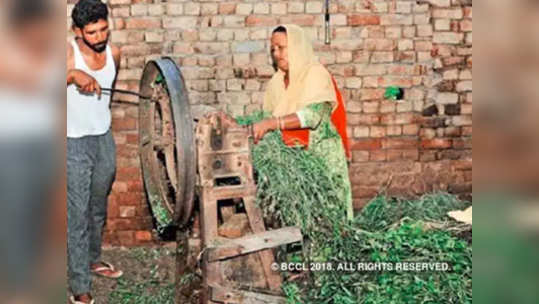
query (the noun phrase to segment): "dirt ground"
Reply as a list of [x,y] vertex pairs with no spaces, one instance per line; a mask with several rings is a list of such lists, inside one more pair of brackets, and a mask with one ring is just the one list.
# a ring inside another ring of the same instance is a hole
[[124,276],[117,280],[113,280],[100,277],[94,276],[93,281],[93,294],[98,304],[163,304],[174,303],[175,273],[176,257],[175,253],[176,247],[175,243],[166,243],[161,246],[152,248],[146,247],[128,248],[108,248],[103,250],[103,260],[112,263],[116,267],[124,271]]

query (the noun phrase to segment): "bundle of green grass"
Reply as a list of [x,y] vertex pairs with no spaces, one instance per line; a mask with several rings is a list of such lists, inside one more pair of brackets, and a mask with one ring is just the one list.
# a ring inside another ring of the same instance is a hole
[[[326,303],[342,304],[365,303],[472,303],[472,247],[468,242],[458,237],[460,232],[471,229],[453,221],[445,215],[448,211],[466,208],[470,203],[460,201],[456,197],[442,193],[426,195],[416,200],[404,200],[379,196],[375,198],[351,221],[346,220],[345,207],[337,194],[341,187],[340,180],[330,177],[324,160],[301,148],[291,148],[283,144],[280,132],[275,131],[267,134],[252,150],[253,162],[257,178],[257,201],[263,210],[266,220],[281,226],[299,226],[306,239],[301,256],[291,254],[288,261],[319,262],[332,264],[366,262],[445,262],[451,266],[451,271],[399,271],[373,272],[332,270],[312,272],[300,280],[286,282],[282,287],[289,303],[319,304]],[[259,112],[252,115],[237,118],[238,123],[243,125],[258,121],[269,115]]]

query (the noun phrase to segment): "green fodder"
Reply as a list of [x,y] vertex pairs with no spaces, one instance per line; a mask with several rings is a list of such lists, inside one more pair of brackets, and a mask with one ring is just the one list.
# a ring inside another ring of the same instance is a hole
[[403,218],[407,218],[426,221],[435,221],[450,220],[446,214],[450,211],[460,209],[465,209],[470,203],[461,201],[454,196],[446,193],[436,193],[432,194],[426,194],[417,199],[410,200],[395,198],[389,198],[385,196],[378,196],[373,199],[362,209],[360,214],[355,219],[355,224],[360,227],[369,231],[381,230],[389,227]]
[[[291,148],[284,145],[279,132],[270,132],[252,149],[253,163],[257,176],[257,201],[263,210],[266,219],[281,226],[299,226],[307,240],[302,261],[327,262],[334,266],[332,270],[315,272],[298,282],[286,282],[282,288],[290,303],[333,303],[337,304],[358,303],[372,304],[379,303],[471,303],[471,292],[472,248],[468,243],[458,238],[451,232],[428,224],[432,222],[456,224],[445,215],[448,211],[465,208],[469,205],[446,193],[429,194],[413,200],[396,199],[383,196],[375,197],[351,222],[346,220],[346,209],[338,194],[342,181],[331,176],[324,160],[301,148]],[[382,272],[364,271],[346,271],[335,267],[344,263],[356,264],[360,262],[448,262],[452,270],[443,272],[387,271]],[[265,118],[267,114],[258,113],[238,120],[245,125]]]

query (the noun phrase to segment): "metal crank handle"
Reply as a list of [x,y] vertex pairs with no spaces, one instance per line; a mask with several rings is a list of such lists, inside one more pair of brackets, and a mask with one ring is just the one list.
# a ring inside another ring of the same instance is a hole
[[325,14],[324,18],[325,22],[325,44],[328,45],[331,43],[331,34],[330,23],[329,4],[329,0],[326,0],[325,3]]
[[126,90],[110,88],[101,88],[102,91],[107,91],[112,93],[114,92],[118,93],[134,95],[139,97],[143,99],[151,99],[153,98],[149,96],[145,96],[135,92]]

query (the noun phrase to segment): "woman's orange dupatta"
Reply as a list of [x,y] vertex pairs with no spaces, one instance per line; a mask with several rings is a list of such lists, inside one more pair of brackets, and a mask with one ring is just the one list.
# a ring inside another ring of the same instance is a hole
[[[344,102],[341,94],[337,86],[335,79],[332,76],[332,80],[334,87],[338,104],[336,109],[332,112],[331,120],[335,127],[337,131],[340,135],[347,159],[350,160],[351,156],[347,133],[347,126],[346,111],[344,106]],[[301,145],[308,149],[309,140],[309,136],[310,130],[306,129],[300,129],[298,130],[290,130],[282,131],[282,135],[283,141],[287,146],[292,146]]]

